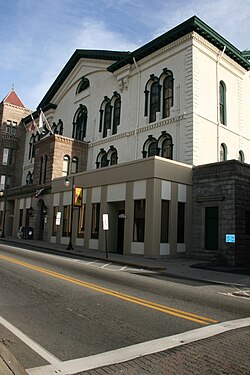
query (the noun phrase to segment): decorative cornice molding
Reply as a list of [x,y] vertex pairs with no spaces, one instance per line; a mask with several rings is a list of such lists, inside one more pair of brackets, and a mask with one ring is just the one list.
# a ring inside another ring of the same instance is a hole
[[141,133],[146,132],[152,129],[159,128],[163,126],[183,120],[185,118],[185,114],[183,114],[171,118],[167,118],[145,126],[132,131],[126,132],[101,139],[102,140],[95,141],[89,144],[89,148],[102,145],[108,143],[112,142],[115,140],[127,137],[133,136],[137,133]]

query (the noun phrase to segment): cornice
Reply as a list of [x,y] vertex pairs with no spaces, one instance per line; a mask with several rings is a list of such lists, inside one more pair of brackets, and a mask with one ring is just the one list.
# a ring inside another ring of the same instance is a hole
[[184,114],[164,119],[161,120],[151,124],[149,124],[143,127],[141,127],[131,131],[118,134],[108,137],[106,137],[100,140],[90,143],[89,145],[90,149],[92,147],[100,146],[104,144],[112,142],[119,139],[126,138],[133,136],[137,133],[143,133],[153,129],[160,128],[163,126],[181,121],[185,118]]

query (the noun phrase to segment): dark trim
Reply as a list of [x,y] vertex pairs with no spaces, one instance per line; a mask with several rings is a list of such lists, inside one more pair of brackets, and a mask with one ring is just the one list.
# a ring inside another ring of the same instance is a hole
[[225,45],[226,47],[225,54],[234,60],[244,68],[247,70],[250,70],[250,63],[245,56],[249,55],[245,52],[243,53],[234,46],[206,24],[200,19],[196,16],[194,16],[189,19],[153,40],[129,54],[125,58],[114,63],[108,67],[109,72],[114,72],[124,66],[128,64],[133,64],[133,58],[138,61],[149,55],[159,49],[173,42],[187,34],[193,31],[196,32],[222,51]]
[[128,52],[117,51],[97,50],[91,50],[77,49],[73,54],[62,70],[59,74],[38,106],[37,109],[45,107],[50,102],[69,74],[73,69],[81,58],[85,58],[101,60],[115,61],[119,61],[128,55]]

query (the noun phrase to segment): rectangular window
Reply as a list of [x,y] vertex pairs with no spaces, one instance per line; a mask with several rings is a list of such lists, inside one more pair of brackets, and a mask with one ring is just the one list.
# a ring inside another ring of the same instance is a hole
[[3,211],[0,211],[0,229],[2,233],[3,225]]
[[69,237],[70,233],[70,226],[71,210],[71,206],[68,205],[63,207],[63,234],[62,232],[63,237]]
[[205,249],[208,250],[217,250],[218,248],[218,206],[213,206],[215,207],[205,207]]
[[146,203],[145,199],[140,199],[142,200],[135,200],[134,203],[134,226],[133,241],[136,242],[144,242],[145,230],[145,211]]
[[78,227],[78,238],[84,238],[85,224],[85,216],[86,208],[86,204],[83,204],[81,208],[80,206],[79,212]]
[[100,203],[93,203],[92,206],[92,217],[91,234],[91,238],[94,239],[98,239],[99,237],[99,230],[100,212]]
[[167,200],[162,200],[161,203],[161,243],[168,243],[169,224],[169,201]]
[[5,175],[1,175],[0,182],[0,190],[4,190],[6,186],[6,176]]
[[246,235],[250,235],[250,211],[246,211],[245,214],[245,231]]
[[57,213],[59,212],[59,208],[58,206],[54,206],[53,209],[53,217],[52,236],[56,236],[57,232],[57,228],[56,223]]
[[4,148],[3,151],[3,157],[2,164],[5,165],[11,165],[12,163],[12,158],[13,150],[8,148]]
[[184,243],[185,241],[185,203],[181,202],[178,202],[178,211],[177,228],[177,243]]
[[29,211],[30,213],[29,209],[26,209],[25,212],[25,226],[28,227],[29,227],[29,217],[30,219]]

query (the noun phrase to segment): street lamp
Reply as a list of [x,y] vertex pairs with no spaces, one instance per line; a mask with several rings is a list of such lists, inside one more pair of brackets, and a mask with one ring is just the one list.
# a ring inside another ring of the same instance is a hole
[[6,209],[6,204],[7,198],[6,191],[1,190],[0,193],[0,197],[3,197],[4,195],[4,203],[3,214],[2,229],[1,234],[1,238],[5,238],[5,225]]
[[[73,216],[74,198],[74,186],[75,188],[74,181],[74,175],[72,175],[72,180],[71,197],[71,209],[70,226],[70,230],[69,243],[67,247],[67,250],[73,250],[72,240],[72,236],[73,220]],[[66,176],[64,184],[68,187],[70,184],[70,180],[69,182],[68,176]]]

